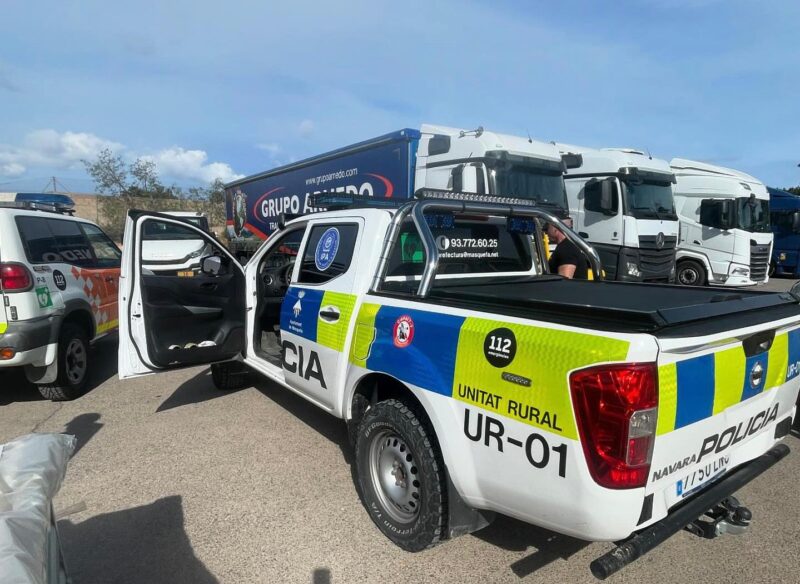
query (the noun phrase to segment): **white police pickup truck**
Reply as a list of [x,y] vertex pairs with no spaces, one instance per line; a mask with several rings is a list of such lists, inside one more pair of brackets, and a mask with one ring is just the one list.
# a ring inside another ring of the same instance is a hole
[[[120,293],[119,377],[126,378],[211,362],[213,378],[220,390],[247,384],[247,371],[255,371],[297,393],[348,423],[362,499],[375,524],[389,539],[408,551],[422,550],[443,539],[484,527],[495,511],[586,540],[619,542],[610,553],[592,562],[592,573],[603,579],[683,528],[705,537],[745,531],[751,515],[731,494],[784,457],[789,448],[777,442],[790,431],[800,379],[800,304],[793,294],[713,290],[612,282],[567,280],[547,273],[540,223],[558,219],[524,201],[454,194],[429,193],[398,208],[359,208],[358,196],[322,195],[315,205],[330,209],[337,201],[353,206],[295,218],[270,237],[244,267],[209,235],[164,215],[131,210],[127,221]],[[214,254],[197,259],[199,269],[170,274],[150,270],[141,263],[142,236],[150,223],[169,224],[171,230],[189,230],[212,246]],[[566,233],[585,252],[598,279],[601,265],[594,251],[573,232]]]

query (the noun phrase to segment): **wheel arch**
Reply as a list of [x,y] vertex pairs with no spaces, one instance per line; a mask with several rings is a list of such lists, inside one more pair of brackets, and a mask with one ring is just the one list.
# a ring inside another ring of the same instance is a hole
[[[463,498],[462,494],[464,474],[469,476],[468,483],[474,482],[476,471],[474,461],[469,457],[459,456],[458,449],[444,430],[449,423],[439,417],[425,391],[415,390],[393,376],[378,372],[367,372],[354,383],[343,412],[351,438],[369,405],[389,399],[398,399],[413,409],[416,414],[425,418],[433,430],[432,439],[435,443],[443,462],[447,489],[446,499],[448,507],[447,516],[443,538],[447,539],[482,529],[494,520],[494,512],[472,508]],[[450,471],[457,460],[460,476],[454,477]],[[445,417],[453,412],[448,408]]]
[[710,263],[706,255],[698,252],[682,250],[678,250],[676,253],[676,264],[682,261],[689,260],[694,260],[701,263],[706,271],[708,277],[713,277],[713,273],[711,269]]
[[84,328],[90,341],[95,338],[96,330],[96,322],[90,305],[85,300],[77,299],[72,299],[65,302],[65,312],[61,324],[62,328],[67,323],[75,323]]

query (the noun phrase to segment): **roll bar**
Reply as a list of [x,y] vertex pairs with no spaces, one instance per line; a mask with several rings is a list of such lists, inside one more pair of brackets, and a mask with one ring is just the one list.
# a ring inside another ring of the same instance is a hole
[[600,258],[594,249],[556,216],[549,212],[531,205],[519,205],[496,203],[475,202],[452,199],[439,199],[431,198],[407,203],[399,208],[393,218],[384,241],[377,270],[371,288],[371,292],[378,292],[381,284],[385,278],[390,256],[399,236],[401,226],[407,217],[411,217],[421,237],[425,251],[426,259],[419,287],[416,293],[418,297],[426,297],[430,291],[438,269],[439,259],[439,252],[433,236],[424,216],[426,212],[439,211],[508,217],[515,216],[524,216],[542,220],[555,225],[582,251],[589,261],[595,280],[602,279],[602,271]]

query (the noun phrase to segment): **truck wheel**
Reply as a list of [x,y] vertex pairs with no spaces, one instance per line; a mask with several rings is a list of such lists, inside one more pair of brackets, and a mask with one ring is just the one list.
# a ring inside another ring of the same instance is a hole
[[250,385],[250,370],[242,363],[238,361],[228,361],[226,362],[211,364],[211,369],[212,381],[217,389],[223,391],[228,391],[241,389]]
[[89,343],[88,336],[83,327],[67,322],[61,329],[59,336],[57,355],[57,376],[54,383],[38,385],[40,393],[44,398],[54,401],[62,401],[71,400],[81,396],[84,392],[88,378],[89,364]]
[[706,276],[704,267],[699,262],[692,260],[684,260],[677,265],[677,281],[681,284],[687,286],[703,286],[706,282]]
[[446,501],[445,497],[444,466],[430,425],[421,419],[405,404],[393,398],[369,407],[359,426],[356,449],[356,464],[359,483],[365,505],[374,523],[395,544],[408,551],[421,551],[438,543],[444,531]]

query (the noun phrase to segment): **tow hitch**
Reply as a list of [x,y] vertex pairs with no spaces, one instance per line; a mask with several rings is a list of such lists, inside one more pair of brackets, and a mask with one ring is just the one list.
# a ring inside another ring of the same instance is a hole
[[744,533],[749,527],[752,515],[749,509],[741,505],[735,497],[730,496],[708,511],[701,517],[686,526],[686,530],[695,535],[708,539],[712,539],[724,534],[740,535]]
[[719,482],[700,492],[673,510],[663,519],[643,529],[626,540],[618,544],[615,548],[590,563],[590,570],[596,578],[603,580],[642,556],[684,528],[700,536],[712,538],[724,533],[741,533],[747,529],[752,516],[749,510],[739,504],[732,494],[777,463],[789,453],[789,448],[784,444],[778,444],[763,455],[737,468],[724,477]]

